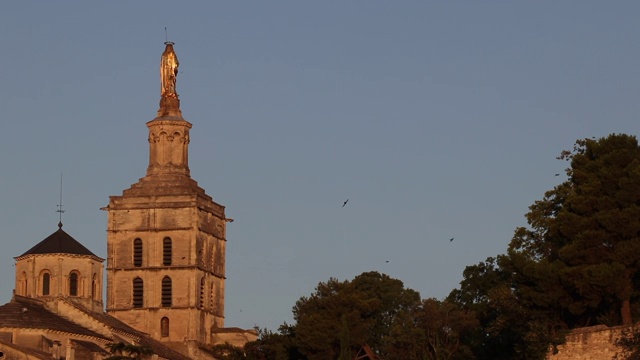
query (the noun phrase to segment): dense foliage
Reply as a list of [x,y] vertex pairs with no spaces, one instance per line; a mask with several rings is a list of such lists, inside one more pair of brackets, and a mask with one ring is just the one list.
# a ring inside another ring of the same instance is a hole
[[149,359],[153,355],[153,351],[143,346],[138,346],[122,342],[116,343],[110,343],[106,345],[111,355],[104,360],[117,360],[134,359],[138,360]]
[[[563,342],[563,336],[573,328],[600,324],[611,325],[632,324],[636,312],[640,279],[640,148],[634,136],[614,134],[604,138],[578,140],[572,151],[564,151],[558,159],[569,161],[567,180],[545,193],[544,197],[530,206],[526,218],[529,226],[517,228],[506,252],[466,268],[460,285],[445,300],[421,299],[418,293],[405,287],[401,281],[376,272],[363,273],[350,281],[329,280],[318,284],[314,293],[299,300],[293,308],[295,324],[282,326],[277,333],[262,330],[259,340],[248,345],[231,359],[288,360],[352,359],[363,346],[369,346],[380,359],[420,359],[535,360],[544,359],[549,350]],[[639,331],[633,330],[618,339],[618,344],[625,349],[617,359],[638,359]]]
[[640,148],[635,137],[621,134],[614,134],[605,138],[577,140],[573,151],[565,151],[559,158],[570,162],[567,180],[546,193],[543,199],[535,202],[526,216],[529,227],[517,228],[506,253],[466,269],[460,289],[454,290],[448,298],[464,308],[475,311],[481,324],[474,352],[480,359],[542,359],[549,347],[562,342],[564,333],[573,328],[599,324],[610,325],[630,324],[633,319],[633,305],[638,296],[636,284],[640,268]]

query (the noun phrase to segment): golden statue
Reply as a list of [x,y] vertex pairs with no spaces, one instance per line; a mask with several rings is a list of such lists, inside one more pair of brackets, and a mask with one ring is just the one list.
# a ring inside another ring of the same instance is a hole
[[169,42],[165,42],[166,48],[162,55],[161,60],[160,72],[161,74],[161,97],[167,97],[178,98],[178,95],[176,91],[176,81],[178,72],[179,62],[176,54],[173,49],[173,42]]

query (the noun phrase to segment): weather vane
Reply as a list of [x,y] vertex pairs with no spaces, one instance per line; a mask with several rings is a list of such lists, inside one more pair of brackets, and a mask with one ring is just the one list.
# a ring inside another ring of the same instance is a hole
[[60,181],[59,204],[57,205],[58,209],[55,211],[59,213],[59,225],[58,223],[59,228],[62,228],[62,215],[65,211],[64,209],[63,211],[62,196],[62,173],[61,171]]

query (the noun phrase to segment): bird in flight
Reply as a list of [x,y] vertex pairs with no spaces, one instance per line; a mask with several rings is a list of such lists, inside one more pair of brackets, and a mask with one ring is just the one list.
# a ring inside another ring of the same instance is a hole
[[343,207],[345,207],[349,200],[348,198],[347,200],[345,200],[342,206]]
[[451,242],[454,240],[454,237],[453,237],[448,240]]
[[387,260],[384,262],[389,263],[389,260]]
[[561,174],[557,173],[556,172],[555,176],[559,176]]

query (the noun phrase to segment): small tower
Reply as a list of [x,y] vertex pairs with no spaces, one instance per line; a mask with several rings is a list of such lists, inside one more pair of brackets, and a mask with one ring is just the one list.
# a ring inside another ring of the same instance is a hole
[[91,310],[98,312],[103,312],[102,291],[103,267],[104,259],[98,257],[62,229],[62,222],[56,231],[21,255],[15,258],[16,278],[15,293],[24,297],[39,298],[65,297]]
[[157,117],[146,124],[149,130],[149,162],[146,175],[119,196],[111,196],[109,204],[104,210],[108,210],[107,239],[107,313],[157,339],[167,342],[193,341],[203,343],[211,343],[211,329],[224,326],[224,304],[226,225],[225,208],[212,200],[190,175],[188,160],[189,131],[193,125],[182,117],[176,84],[179,63],[171,42],[166,42],[160,68],[161,82],[161,99]]

